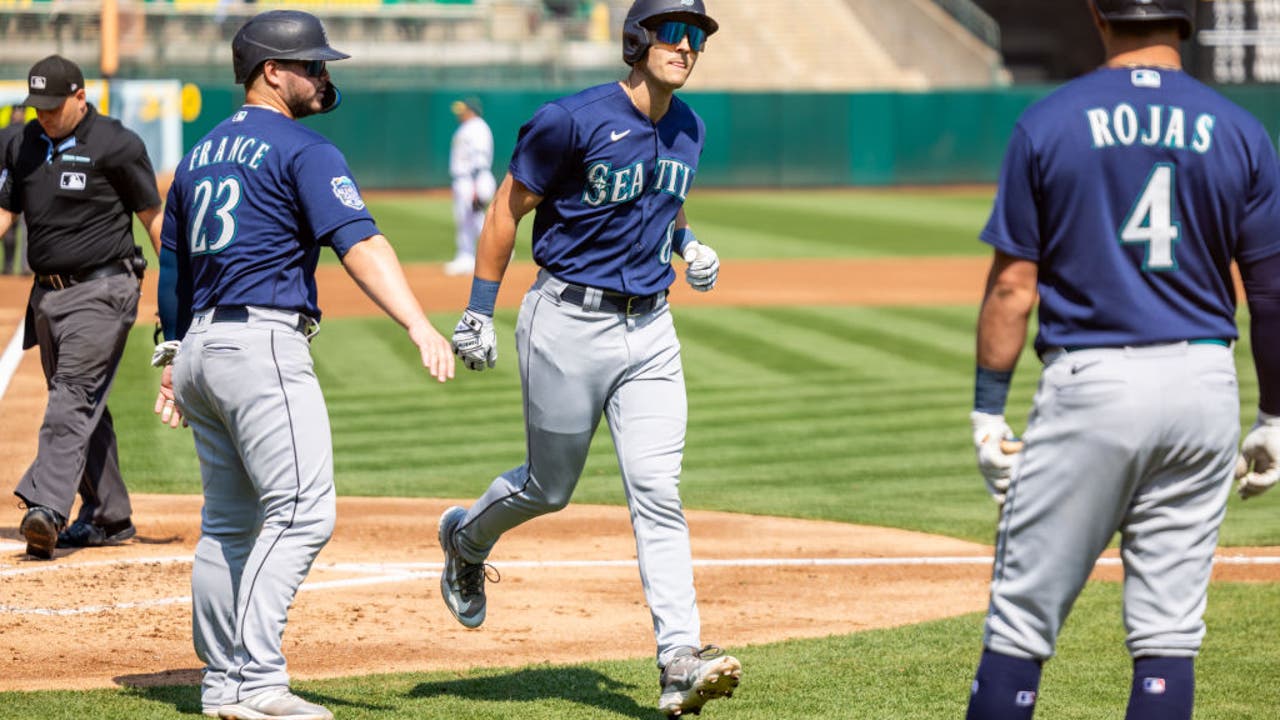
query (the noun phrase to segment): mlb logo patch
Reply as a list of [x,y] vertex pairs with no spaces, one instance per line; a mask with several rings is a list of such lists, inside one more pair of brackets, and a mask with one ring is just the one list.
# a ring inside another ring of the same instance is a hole
[[1034,706],[1036,701],[1037,693],[1034,691],[1019,691],[1015,697],[1015,702],[1016,706],[1024,708]]
[[247,111],[241,110],[235,113],[232,119],[232,122],[237,123],[242,122],[247,116]]
[[47,88],[47,77],[34,75],[29,77],[29,85],[32,90],[41,90]]
[[84,190],[87,183],[87,178],[84,173],[72,172],[65,172],[61,174],[60,183],[60,189],[67,190]]
[[1146,694],[1157,695],[1163,695],[1166,691],[1166,682],[1164,678],[1147,677],[1143,679],[1143,690]]
[[342,204],[355,210],[362,210],[366,207],[353,180],[346,176],[335,177],[331,181],[331,187],[334,195]]
[[1158,71],[1150,69],[1134,69],[1131,74],[1131,81],[1134,87],[1150,88],[1159,89],[1162,85],[1162,79],[1161,75]]

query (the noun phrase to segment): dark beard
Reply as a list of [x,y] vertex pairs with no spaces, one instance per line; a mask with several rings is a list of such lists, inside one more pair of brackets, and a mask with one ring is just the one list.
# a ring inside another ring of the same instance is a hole
[[318,109],[313,106],[323,95],[322,91],[305,100],[298,98],[289,98],[287,105],[293,118],[300,119],[318,113]]

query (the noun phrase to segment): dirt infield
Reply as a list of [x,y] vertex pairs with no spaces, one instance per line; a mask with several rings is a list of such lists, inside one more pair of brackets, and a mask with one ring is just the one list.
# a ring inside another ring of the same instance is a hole
[[[340,498],[337,530],[295,603],[284,642],[294,676],[302,678],[646,656],[653,652],[648,612],[642,597],[626,509],[575,505],[510,532],[491,559],[503,575],[490,594],[489,620],[481,630],[466,631],[453,620],[439,599],[435,521],[447,500]],[[8,494],[33,456],[45,397],[38,356],[28,351],[0,404],[0,488],[0,564],[0,690],[198,683],[198,664],[190,645],[189,573],[192,551],[198,536],[200,497],[135,495],[138,538],[125,546],[59,553],[52,562],[28,561],[17,530],[21,514]],[[836,634],[909,623],[980,610],[985,606],[990,547],[906,531],[821,522],[691,511],[690,519],[705,640],[731,646]],[[911,260],[725,263],[721,287],[709,295],[695,294],[677,282],[672,301],[690,305],[974,303],[980,294],[987,260]],[[410,267],[411,282],[430,312],[457,310],[465,301],[468,280],[444,277],[436,266]],[[328,318],[377,313],[338,267],[320,272],[320,296]],[[0,277],[0,343],[8,340],[18,323],[30,280]],[[1216,577],[1280,581],[1280,567],[1223,564]],[[530,265],[516,265],[499,301],[512,306],[533,277]],[[140,317],[149,325],[154,294],[148,287]],[[1098,572],[1115,577],[1114,566]]]

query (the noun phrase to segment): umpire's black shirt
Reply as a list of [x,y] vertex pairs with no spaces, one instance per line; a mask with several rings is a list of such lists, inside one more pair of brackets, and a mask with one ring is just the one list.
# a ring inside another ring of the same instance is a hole
[[0,208],[25,215],[29,241],[28,262],[37,274],[74,273],[132,256],[134,249],[132,214],[161,205],[151,163],[141,139],[115,119],[100,115],[92,104],[87,104],[85,115],[69,137],[56,140],[49,139],[37,121],[28,122],[23,132],[0,149]]

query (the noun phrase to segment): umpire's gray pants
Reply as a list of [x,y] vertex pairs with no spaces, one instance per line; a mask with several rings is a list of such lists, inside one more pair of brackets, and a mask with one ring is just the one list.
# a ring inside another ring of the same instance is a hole
[[660,664],[680,646],[699,646],[700,624],[694,589],[689,535],[678,492],[687,421],[687,405],[679,346],[669,308],[665,302],[644,316],[629,316],[578,307],[559,298],[565,284],[543,271],[522,303],[516,334],[527,434],[527,462],[499,476],[471,508],[459,528],[457,542],[460,553],[471,562],[483,561],[503,533],[534,517],[566,507],[584,467],[591,439],[603,413],[608,418],[630,511],[643,590],[651,611]]
[[1132,656],[1195,656],[1205,633],[1203,618],[1214,550],[1230,489],[1240,429],[1238,390],[1231,350],[1220,346],[1177,343],[1150,347],[1082,350],[1049,353],[1024,438],[1026,446],[1003,508],[997,541],[990,610],[986,625],[985,646],[1006,655],[1044,660],[1053,655],[1060,628],[1100,555],[1118,530],[1124,567],[1124,617]]
[[39,436],[37,456],[14,492],[28,504],[48,507],[69,520],[78,486],[82,502],[78,520],[104,525],[128,519],[133,511],[119,467],[115,434],[107,400],[129,332],[135,321],[139,296],[138,280],[131,274],[119,274],[52,291],[35,285],[29,300],[33,314],[35,334],[48,387],[48,400]]
[[174,381],[177,403],[191,427],[200,461],[205,504],[192,574],[193,636],[196,653],[205,664],[201,701],[206,708],[236,702],[264,689],[290,684],[281,645],[289,608],[312,563],[332,534],[336,512],[330,429],[325,403],[314,371],[308,339],[296,329],[298,313],[251,308],[247,322],[210,322],[209,313],[196,315],[175,363]]

